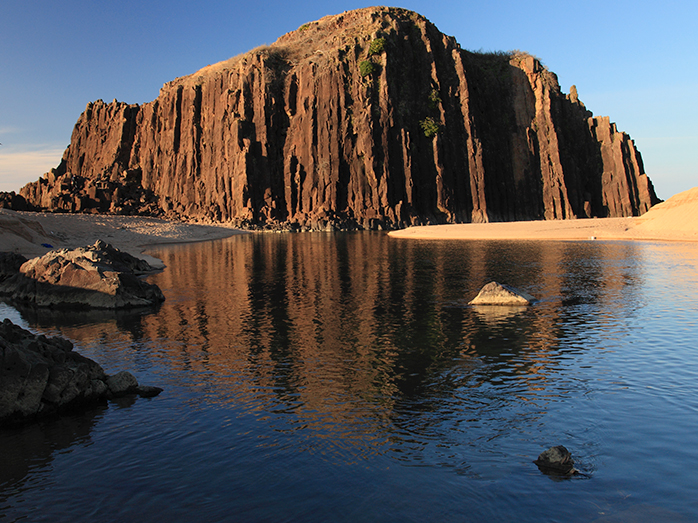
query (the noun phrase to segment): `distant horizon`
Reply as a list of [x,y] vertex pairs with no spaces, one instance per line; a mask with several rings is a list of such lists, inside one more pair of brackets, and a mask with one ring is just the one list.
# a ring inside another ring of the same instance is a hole
[[[96,6],[80,1],[62,7],[43,0],[30,0],[20,6],[6,7],[0,25],[0,42],[13,51],[0,57],[0,66],[5,73],[0,80],[4,100],[0,108],[0,191],[16,191],[59,164],[75,124],[87,103],[100,99],[142,104],[155,99],[162,84],[268,43],[310,21],[366,6],[353,2],[315,2],[296,7],[274,0],[255,10],[240,2],[206,4],[194,11],[183,3],[126,1],[118,6]],[[521,49],[536,56],[557,76],[563,93],[576,84],[580,99],[595,116],[606,116],[633,139],[642,156],[645,169],[661,200],[697,186],[698,134],[694,127],[698,111],[689,94],[698,91],[698,73],[685,63],[698,49],[691,22],[698,18],[698,6],[686,0],[676,1],[670,10],[649,2],[621,1],[611,6],[598,0],[576,7],[572,17],[568,8],[547,0],[534,1],[526,9],[536,20],[536,32],[521,18],[521,7],[510,0],[498,0],[485,6],[411,1],[400,5],[426,17],[443,33],[454,36],[464,50],[480,51]]]

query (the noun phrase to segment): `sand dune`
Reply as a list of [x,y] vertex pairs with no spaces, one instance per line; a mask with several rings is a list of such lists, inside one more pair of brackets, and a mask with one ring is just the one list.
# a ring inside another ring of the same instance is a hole
[[587,239],[624,240],[698,241],[698,187],[676,195],[664,202],[655,206],[642,216],[634,218],[601,218],[589,219],[513,222],[474,224],[441,225],[414,227],[389,233],[392,237],[401,238],[428,239],[495,239],[518,240],[583,240]]

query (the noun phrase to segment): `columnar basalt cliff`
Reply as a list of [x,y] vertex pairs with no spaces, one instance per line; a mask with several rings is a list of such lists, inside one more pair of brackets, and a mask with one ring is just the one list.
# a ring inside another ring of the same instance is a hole
[[100,101],[89,103],[77,123],[61,164],[41,179],[22,188],[21,194],[31,206],[52,210],[160,214],[173,217],[294,228],[388,228],[425,223],[575,218],[640,215],[658,201],[632,140],[604,118],[594,118],[579,101],[574,86],[568,96],[561,92],[555,75],[526,53],[474,53],[462,50],[454,38],[443,35],[424,17],[401,8],[366,8],[329,17],[305,25],[274,43],[165,84],[155,101],[141,105]]

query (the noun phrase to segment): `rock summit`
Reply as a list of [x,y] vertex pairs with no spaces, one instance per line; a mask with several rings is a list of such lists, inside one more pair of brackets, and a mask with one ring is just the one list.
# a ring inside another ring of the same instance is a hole
[[163,85],[155,101],[143,104],[90,102],[78,119],[60,165],[20,191],[21,198],[4,198],[5,205],[57,211],[156,215],[265,228],[312,229],[382,229],[424,224],[635,216],[645,212],[658,201],[633,140],[606,117],[595,117],[582,103],[574,86],[563,94],[556,77],[538,58],[523,52],[480,53],[467,51],[418,13],[399,8],[370,7],[312,21],[266,45]]

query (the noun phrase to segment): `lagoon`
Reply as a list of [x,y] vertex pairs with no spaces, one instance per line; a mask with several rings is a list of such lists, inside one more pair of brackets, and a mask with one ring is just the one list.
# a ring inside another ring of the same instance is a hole
[[[395,239],[378,232],[241,235],[213,242],[155,247],[147,252],[165,261],[167,269],[148,278],[162,288],[167,300],[159,309],[134,313],[50,313],[0,306],[0,314],[37,332],[71,338],[79,352],[99,362],[109,374],[128,369],[143,383],[165,388],[157,398],[121,400],[85,413],[21,429],[0,431],[0,521],[287,521],[620,521],[643,516],[649,520],[690,521],[698,519],[698,444],[698,245],[690,243],[576,241],[432,241]],[[490,280],[508,283],[540,299],[532,308],[473,308],[466,304]],[[562,480],[542,474],[532,462],[547,447],[562,444],[570,450],[582,475]]]

